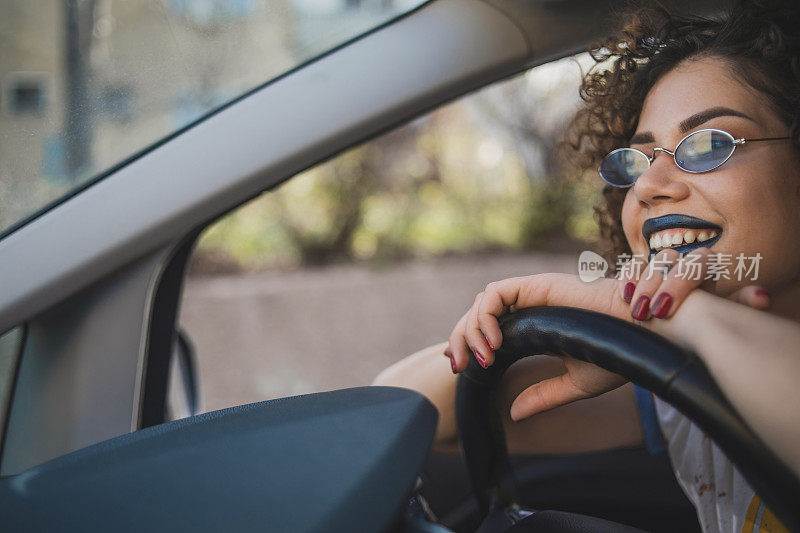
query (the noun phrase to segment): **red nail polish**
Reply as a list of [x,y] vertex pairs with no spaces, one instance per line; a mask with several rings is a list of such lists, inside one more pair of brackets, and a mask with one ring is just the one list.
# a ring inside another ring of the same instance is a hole
[[767,291],[763,289],[759,289],[755,291],[756,295],[767,299],[767,301],[771,301],[771,296],[768,291]]
[[647,318],[649,310],[649,296],[641,295],[637,301],[632,311],[632,317],[637,320],[644,320]]
[[627,282],[625,286],[624,287],[624,293],[623,297],[625,301],[630,302],[632,298],[635,291],[636,285],[632,282]]
[[481,353],[478,351],[473,349],[473,352],[480,365],[485,369],[487,368],[487,365],[485,360]]
[[484,338],[487,344],[492,351],[496,351],[495,350],[492,344],[489,340],[487,336],[485,335],[484,334]]
[[664,318],[667,314],[671,306],[673,299],[671,295],[663,291],[656,299],[653,304],[651,308],[651,312],[654,317],[659,318]]
[[456,366],[455,364],[454,357],[451,355],[449,356],[451,367],[453,374],[456,374],[457,372]]

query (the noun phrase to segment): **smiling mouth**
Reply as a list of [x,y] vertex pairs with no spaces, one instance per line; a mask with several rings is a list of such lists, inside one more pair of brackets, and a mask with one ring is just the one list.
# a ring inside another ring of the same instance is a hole
[[646,220],[642,228],[642,233],[649,246],[650,258],[661,250],[669,248],[674,249],[682,255],[692,250],[702,247],[710,247],[718,241],[722,233],[721,227],[708,221],[687,215],[675,214],[671,214]]

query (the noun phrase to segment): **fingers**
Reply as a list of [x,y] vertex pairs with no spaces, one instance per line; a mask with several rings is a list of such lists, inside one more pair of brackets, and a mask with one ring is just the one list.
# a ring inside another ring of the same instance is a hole
[[586,398],[591,395],[576,388],[566,373],[559,376],[541,381],[529,387],[519,394],[512,404],[510,411],[510,416],[515,422],[533,415],[577,400]]
[[688,295],[703,284],[708,270],[708,260],[711,253],[708,248],[703,247],[692,251],[677,260],[665,279],[660,284],[657,289],[651,296],[650,312],[653,317],[661,319],[671,318]]
[[485,368],[494,363],[494,350],[502,345],[502,335],[497,318],[515,307],[519,297],[519,293],[523,278],[511,278],[505,280],[489,283],[476,301],[476,303],[470,311],[466,326],[466,340],[481,365]]
[[552,305],[559,305],[583,308],[622,317],[628,316],[627,306],[614,292],[618,292],[618,282],[610,279],[598,280],[588,284],[582,281],[576,275],[549,273],[509,279],[490,283],[483,292],[477,295],[471,308],[451,334],[450,345],[455,362],[456,371],[461,372],[468,366],[470,351],[485,369],[494,362],[494,351],[500,348],[503,338],[497,319],[505,313],[523,308]]
[[469,311],[459,320],[449,338],[449,345],[443,354],[451,358],[451,365],[454,372],[460,372],[466,369],[472,354],[485,369],[494,362],[494,351],[502,344],[502,335],[497,318],[507,312],[516,310],[518,296],[522,278],[511,278],[506,280],[489,283],[485,290],[477,295]]
[[666,278],[669,272],[672,267],[680,257],[679,253],[672,249],[665,249],[656,254],[648,264],[638,282],[631,300],[631,315],[633,319],[641,321],[646,320],[650,317],[650,307],[654,294]]
[[[469,363],[469,357],[473,355],[485,369],[494,359],[494,344],[481,332],[481,328],[477,326],[478,322],[479,309],[486,292],[482,292],[477,295],[471,308],[457,323],[449,339],[449,347],[451,351],[451,369],[456,373],[463,371]],[[497,338],[501,338],[500,330],[495,317],[493,326],[496,331],[492,334]],[[500,305],[500,310],[496,312],[498,316],[503,312],[504,305]],[[488,324],[484,317],[482,322],[487,324],[487,328],[491,329],[492,324]],[[495,285],[491,283],[487,288]]]
[[454,374],[458,373],[456,367],[455,360],[453,356],[452,351],[449,346],[449,343],[445,348],[443,352],[443,355],[449,359],[451,370],[453,374]]
[[[618,277],[621,285],[619,290],[621,299],[631,302],[631,317],[635,320],[644,321],[653,318],[664,319],[672,317],[689,294],[699,287],[713,292],[713,287],[708,287],[707,275],[712,254],[708,248],[702,247],[681,256],[675,249],[666,249],[656,254],[639,276],[631,299],[627,298],[632,287],[628,284],[636,277],[635,257],[629,263],[634,266],[622,271]],[[727,298],[757,309],[767,309],[771,304],[770,294],[762,287],[753,284],[735,292]]]
[[630,260],[621,267],[617,276],[622,286],[618,292],[623,301],[627,302],[631,301],[635,291],[636,285],[640,278],[642,273],[647,268],[647,262],[640,255],[634,255]]
[[771,296],[763,287],[756,285],[751,285],[742,288],[728,296],[727,298],[736,302],[756,309],[765,310],[769,308],[771,304]]
[[554,273],[549,273],[508,279],[491,283],[476,298],[471,309],[467,314],[463,328],[460,332],[464,338],[453,338],[451,345],[458,372],[462,371],[468,362],[468,356],[463,359],[460,354],[463,346],[474,353],[476,359],[485,368],[494,363],[494,349],[499,349],[502,343],[502,335],[497,318],[507,312],[523,308],[552,305],[560,305],[585,308],[616,315],[624,306],[616,297],[608,298],[618,286],[614,280],[597,280],[589,285],[574,275]]
[[631,315],[634,320],[644,321],[653,317],[662,319],[671,317],[689,293],[703,284],[706,276],[709,252],[708,248],[703,247],[681,256],[675,249],[664,249],[653,257],[638,284],[632,298]]
[[[480,305],[485,295],[485,290],[477,296],[475,301],[468,313],[465,330],[465,338],[466,342],[474,356],[483,368],[487,368],[489,363],[487,363],[487,354],[494,351],[489,348],[488,342],[481,332],[477,320]],[[492,353],[489,361],[494,361],[494,354]]]
[[[481,315],[480,308],[486,291],[477,294],[472,306],[456,325],[449,338],[449,345],[444,354],[451,358],[451,367],[454,373],[462,372],[469,363],[469,358],[473,355],[485,369],[494,361],[494,353],[495,346],[499,346],[502,338],[497,322],[496,317],[509,309],[510,304],[501,304],[499,308],[493,307],[495,315],[491,321]],[[483,323],[486,328],[496,340],[492,342],[481,330],[479,323]],[[489,284],[487,290],[493,290],[493,284]]]
[[470,355],[469,347],[466,342],[465,333],[465,327],[469,311],[467,314],[463,315],[454,328],[448,340],[449,342],[448,346],[451,356],[451,369],[457,373],[463,371],[468,365]]

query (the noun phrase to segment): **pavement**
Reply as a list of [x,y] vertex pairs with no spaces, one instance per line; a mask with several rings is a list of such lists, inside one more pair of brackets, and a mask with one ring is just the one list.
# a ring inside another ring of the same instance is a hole
[[369,384],[383,368],[429,345],[446,341],[453,327],[487,283],[495,280],[544,272],[577,272],[577,254],[530,253],[511,255],[477,255],[412,261],[380,269],[360,264],[264,273],[189,277],[185,285],[179,321],[195,346],[202,411],[207,411],[274,398]]

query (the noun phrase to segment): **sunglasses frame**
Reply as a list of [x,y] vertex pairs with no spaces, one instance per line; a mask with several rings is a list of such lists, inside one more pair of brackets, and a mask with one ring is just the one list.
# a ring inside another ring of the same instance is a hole
[[[632,148],[619,148],[612,151],[603,158],[603,160],[618,152],[625,151],[631,151],[641,153],[648,161],[648,169],[654,160],[657,152],[663,152],[672,156],[673,160],[678,168],[686,172],[694,174],[709,172],[718,168],[724,164],[733,154],[737,146],[743,145],[749,142],[781,140],[791,139],[791,137],[779,137],[769,138],[747,139],[744,138],[736,139],[733,135],[726,131],[714,128],[706,128],[689,133],[678,142],[674,151],[661,147],[657,147],[653,148],[653,155],[649,156],[640,150]],[[694,171],[683,168],[678,162],[675,154],[683,143],[690,137],[703,132],[716,132],[721,133],[730,138],[732,145],[731,151],[723,161],[713,167],[706,170]],[[602,164],[598,168],[598,172],[603,180],[608,184],[617,188],[628,188],[633,186],[641,175],[637,176],[633,183],[626,185],[619,185],[612,183],[604,177],[601,170]]]

